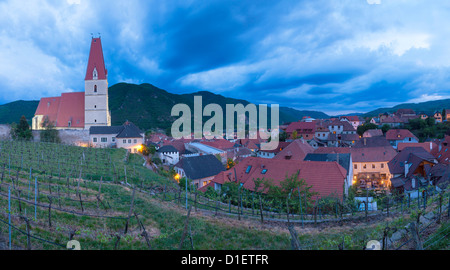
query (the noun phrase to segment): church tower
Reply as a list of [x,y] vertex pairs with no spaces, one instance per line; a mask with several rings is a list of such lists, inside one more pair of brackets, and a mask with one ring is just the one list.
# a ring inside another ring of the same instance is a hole
[[107,70],[105,66],[101,42],[101,38],[92,38],[88,63],[85,80],[85,129],[88,129],[92,126],[111,126],[111,118],[108,103],[108,89]]

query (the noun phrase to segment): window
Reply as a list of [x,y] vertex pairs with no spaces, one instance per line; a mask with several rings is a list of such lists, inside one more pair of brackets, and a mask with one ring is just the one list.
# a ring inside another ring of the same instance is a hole
[[249,174],[250,170],[251,170],[252,166],[248,166],[246,170],[246,174]]
[[365,165],[364,163],[363,168],[366,169],[367,167],[366,163]]
[[381,166],[382,170],[384,167],[384,163],[382,163]]
[[131,139],[130,140],[129,138],[128,143],[131,144]]
[[266,174],[267,173],[267,169],[263,169],[261,173],[262,174]]
[[103,137],[102,139],[101,137],[101,142],[104,143],[106,143],[107,142],[107,138]]
[[126,144],[126,140],[124,138],[123,143]]
[[372,169],[375,169],[375,164],[372,164]]
[[94,85],[94,93],[97,93],[97,85]]
[[112,138],[112,142],[115,142],[115,139],[117,138],[113,137]]
[[94,104],[94,108],[97,108],[96,104],[95,106]]
[[97,142],[97,138],[95,136],[93,139],[94,144],[95,143]]
[[354,169],[357,169],[357,164],[355,164],[354,167]]
[[134,143],[137,143],[137,139],[134,139]]

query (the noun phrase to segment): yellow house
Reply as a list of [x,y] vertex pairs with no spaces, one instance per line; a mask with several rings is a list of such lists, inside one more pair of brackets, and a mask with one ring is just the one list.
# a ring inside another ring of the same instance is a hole
[[389,170],[388,163],[397,153],[392,146],[381,146],[377,147],[362,147],[352,148],[351,151],[353,162],[353,185],[357,187],[360,191],[366,188],[376,190],[387,190],[390,185],[391,174]]
[[443,119],[442,118],[442,114],[439,112],[435,112],[434,116],[433,117],[435,118],[436,122],[437,122],[441,123]]

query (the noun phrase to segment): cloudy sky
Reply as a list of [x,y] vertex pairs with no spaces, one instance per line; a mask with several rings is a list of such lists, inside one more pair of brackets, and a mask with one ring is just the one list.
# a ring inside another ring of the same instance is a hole
[[196,1],[190,0],[171,1],[127,0],[0,0],[0,104],[20,99],[33,100],[70,91],[84,91],[84,79],[91,37],[101,35],[110,86],[120,82],[149,83],[174,93],[188,93],[205,90],[226,96],[245,99],[254,103],[278,104],[299,109],[318,110],[332,114],[369,111],[376,108],[390,106],[405,102],[419,102],[450,97],[450,1],[444,0],[340,0],[277,1],[253,0]]

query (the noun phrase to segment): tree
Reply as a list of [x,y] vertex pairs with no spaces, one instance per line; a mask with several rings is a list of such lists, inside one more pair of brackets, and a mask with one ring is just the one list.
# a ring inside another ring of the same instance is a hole
[[142,147],[141,151],[144,156],[148,156],[150,155],[150,151],[149,147],[148,147],[144,144],[142,144],[141,147]]
[[41,142],[61,143],[61,140],[59,136],[59,131],[56,129],[55,128],[54,124],[47,118],[46,117],[42,126],[44,127],[44,130],[41,132],[40,137]]
[[298,135],[297,129],[296,131],[295,129],[292,133],[291,137],[293,138],[291,139],[295,139],[294,140],[299,138]]
[[358,135],[362,136],[363,135],[365,131],[372,129],[376,129],[378,128],[377,125],[376,125],[372,123],[367,123],[369,124],[363,124],[365,125],[358,126],[357,131]]
[[11,135],[14,140],[24,140],[28,141],[32,139],[33,138],[32,131],[25,116],[23,114],[18,125],[14,123],[12,126],[11,131]]
[[381,129],[383,133],[384,134],[388,133],[386,132],[389,131],[391,129],[390,125],[386,124],[384,124]]
[[233,168],[236,164],[233,160],[232,158],[228,158],[227,161],[227,170]]
[[149,147],[148,145],[149,152],[152,156],[153,155],[156,153],[156,149],[154,145],[150,145]]

